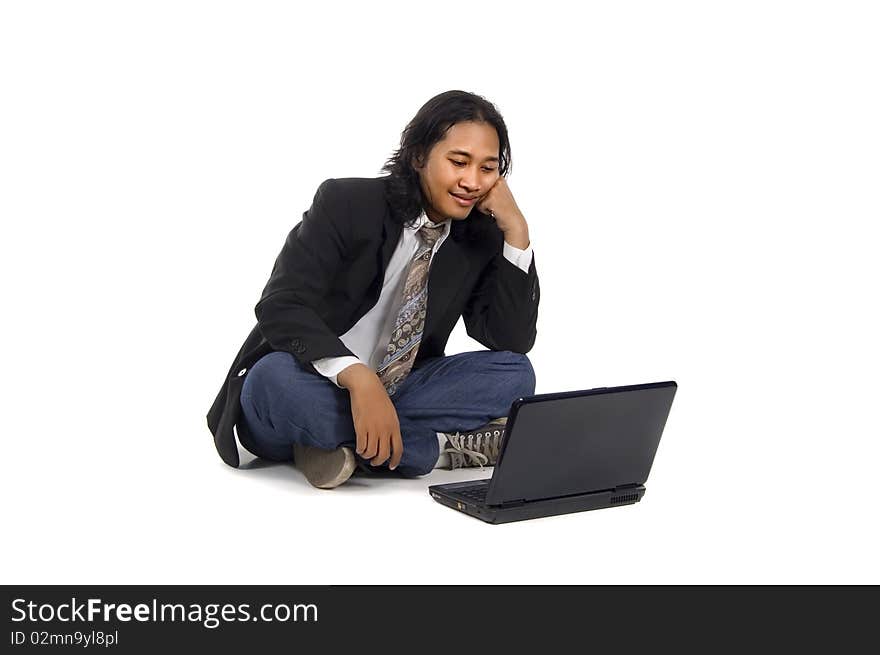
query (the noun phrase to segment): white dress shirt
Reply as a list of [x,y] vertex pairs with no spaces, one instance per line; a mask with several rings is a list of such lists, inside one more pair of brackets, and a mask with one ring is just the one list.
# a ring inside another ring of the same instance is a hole
[[[339,338],[355,356],[329,357],[311,361],[316,370],[338,386],[337,375],[352,364],[361,363],[376,371],[384,358],[401,304],[402,289],[410,262],[424,242],[416,235],[419,228],[426,224],[430,226],[443,225],[444,231],[435,243],[431,256],[431,260],[450,234],[452,218],[438,224],[429,221],[424,209],[412,227],[404,226],[385,273],[383,284],[378,302],[348,331]],[[531,243],[524,251],[505,242],[503,246],[503,256],[527,274],[532,260]]]

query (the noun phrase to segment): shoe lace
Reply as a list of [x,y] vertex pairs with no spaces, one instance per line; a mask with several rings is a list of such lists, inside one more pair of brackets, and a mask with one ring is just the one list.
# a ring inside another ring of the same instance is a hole
[[504,425],[490,425],[485,429],[463,434],[457,432],[453,434],[447,434],[447,446],[443,452],[450,455],[451,469],[470,466],[478,466],[482,469],[484,465],[494,464],[498,457],[504,432]]

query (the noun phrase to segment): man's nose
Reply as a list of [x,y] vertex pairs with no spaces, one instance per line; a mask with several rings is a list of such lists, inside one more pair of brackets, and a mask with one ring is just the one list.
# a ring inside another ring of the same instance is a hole
[[469,171],[464,171],[460,180],[459,185],[463,188],[468,190],[468,192],[473,192],[478,186],[477,177],[475,172]]

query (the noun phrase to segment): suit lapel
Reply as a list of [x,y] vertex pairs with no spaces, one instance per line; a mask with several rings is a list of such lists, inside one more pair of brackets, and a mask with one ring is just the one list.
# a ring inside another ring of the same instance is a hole
[[379,265],[380,273],[379,280],[383,279],[389,263],[400,237],[402,230],[402,225],[392,220],[391,212],[387,211],[384,218],[383,231],[383,243],[381,248]]
[[437,251],[431,264],[428,283],[428,293],[426,319],[424,334],[431,334],[438,321],[457,292],[462,282],[470,269],[470,263],[463,248],[459,244],[450,234]]

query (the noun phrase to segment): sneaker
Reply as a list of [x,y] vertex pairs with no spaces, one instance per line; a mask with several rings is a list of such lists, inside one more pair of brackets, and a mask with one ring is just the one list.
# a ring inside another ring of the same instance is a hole
[[449,468],[454,469],[462,467],[485,466],[492,466],[496,463],[504,435],[507,417],[501,417],[493,420],[483,427],[464,433],[444,433],[448,442],[442,453],[449,455]]
[[347,447],[340,447],[333,450],[327,450],[295,444],[293,449],[295,465],[303,472],[307,479],[313,486],[323,489],[330,489],[341,485],[350,478],[356,467],[356,461],[353,450]]

